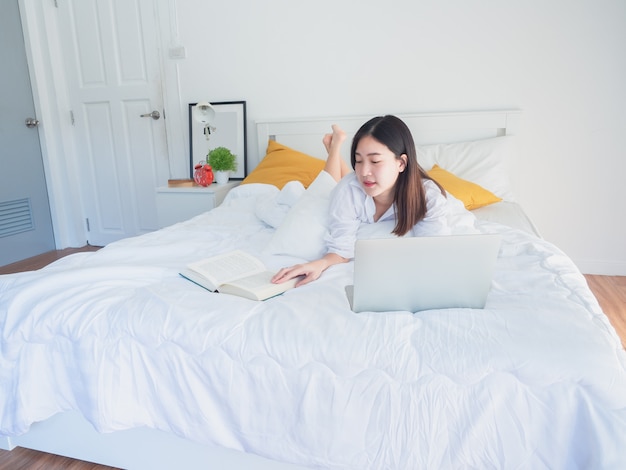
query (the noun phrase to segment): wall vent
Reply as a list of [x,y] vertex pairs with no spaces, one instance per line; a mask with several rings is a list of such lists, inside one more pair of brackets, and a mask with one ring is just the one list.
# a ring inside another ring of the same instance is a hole
[[34,222],[32,216],[31,206],[29,197],[5,202],[0,202],[0,238],[9,236],[27,231],[34,230]]

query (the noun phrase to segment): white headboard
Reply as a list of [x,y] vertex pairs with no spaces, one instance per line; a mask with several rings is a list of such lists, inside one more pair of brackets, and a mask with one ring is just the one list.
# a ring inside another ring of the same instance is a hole
[[[521,110],[502,110],[500,111],[479,111],[465,112],[397,114],[410,128],[416,144],[421,145],[459,142],[515,134],[521,117]],[[360,126],[375,115],[366,116],[336,117],[324,117],[308,119],[262,120],[256,122],[259,160],[265,155],[268,142],[271,139],[310,155],[325,159],[326,155],[322,142],[323,135],[331,131],[331,124],[337,124],[347,132],[349,143]],[[350,143],[343,147],[343,158],[349,162]]]

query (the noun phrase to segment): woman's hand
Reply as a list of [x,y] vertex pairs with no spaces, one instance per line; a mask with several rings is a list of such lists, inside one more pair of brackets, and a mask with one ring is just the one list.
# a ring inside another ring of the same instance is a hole
[[294,278],[301,276],[302,278],[296,282],[296,287],[306,284],[319,278],[324,269],[320,259],[309,263],[295,265],[290,267],[283,268],[274,275],[272,279],[272,283],[281,283]]
[[274,275],[271,281],[274,283],[281,283],[300,276],[303,277],[295,283],[295,287],[307,284],[317,279],[321,276],[322,272],[332,265],[348,261],[349,260],[333,253],[329,253],[322,258],[315,261],[283,268]]

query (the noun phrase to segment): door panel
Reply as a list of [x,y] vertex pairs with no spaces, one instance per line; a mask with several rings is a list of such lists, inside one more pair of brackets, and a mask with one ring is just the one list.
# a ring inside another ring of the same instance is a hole
[[35,118],[33,99],[17,0],[0,2],[0,61],[2,65],[0,123],[0,265],[7,264],[55,249],[51,218],[38,130],[26,127],[25,120],[29,117]]
[[[133,192],[132,200],[136,205],[133,210],[137,215],[136,223],[140,232],[147,232],[155,229],[154,223],[157,218],[156,203],[155,181],[164,183],[169,173],[167,158],[163,158],[166,149],[157,147],[159,136],[155,135],[155,129],[161,128],[150,118],[137,118],[137,116],[152,112],[149,100],[130,100],[125,102],[124,114],[126,121],[125,131],[129,154],[133,156],[140,156],[144,155],[144,158],[130,158],[129,163],[129,171],[131,176]],[[158,162],[145,157],[151,155],[161,159],[161,166]],[[144,192],[139,188],[151,188]]]
[[157,51],[158,40],[155,20],[154,3],[150,0],[71,0],[60,4],[64,50],[68,52],[65,58],[70,75],[69,88],[75,120],[76,136],[83,175],[81,191],[89,226],[88,240],[91,244],[103,245],[121,238],[141,234],[158,228],[155,188],[165,183],[169,174],[164,118],[139,117],[157,110],[163,116],[160,73]]
[[110,103],[88,103],[83,106],[82,116],[85,124],[85,132],[84,139],[88,147],[84,149],[84,154],[89,157],[90,164],[88,170],[91,174],[94,186],[91,187],[97,194],[108,193],[108,198],[94,198],[95,218],[92,214],[91,221],[99,220],[100,227],[110,233],[118,233],[123,235],[122,204],[120,197],[122,193],[121,183],[117,177],[120,172],[116,160],[109,157],[116,155],[113,119]]

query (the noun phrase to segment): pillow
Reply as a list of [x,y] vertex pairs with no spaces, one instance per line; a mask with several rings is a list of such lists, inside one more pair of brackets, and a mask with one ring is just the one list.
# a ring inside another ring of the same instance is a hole
[[291,181],[284,186],[280,191],[273,185],[263,185],[277,191],[270,197],[257,198],[255,212],[257,217],[269,226],[276,228],[281,224],[291,208],[305,192],[304,186],[298,181]]
[[317,177],[298,200],[290,209],[282,223],[275,232],[265,250],[269,254],[289,255],[308,260],[314,260],[323,256],[326,252],[326,246],[324,238],[327,230],[330,195],[337,183],[331,175],[325,171],[321,171]]
[[449,144],[441,144],[422,146],[417,146],[417,159],[424,168],[429,168],[435,164],[461,178],[472,182],[481,186],[504,200],[515,201],[509,178],[509,165],[513,158],[515,150],[515,138],[511,135],[480,140]]
[[243,180],[241,184],[259,183],[271,184],[281,189],[284,185],[290,181],[300,181],[306,189],[323,169],[326,161],[305,154],[292,149],[274,141],[269,141],[266,155],[252,172]]
[[479,208],[493,203],[502,201],[502,199],[479,185],[460,178],[436,165],[432,169],[427,172],[429,176],[439,183],[444,189],[458,199],[462,201],[466,209],[471,210]]

